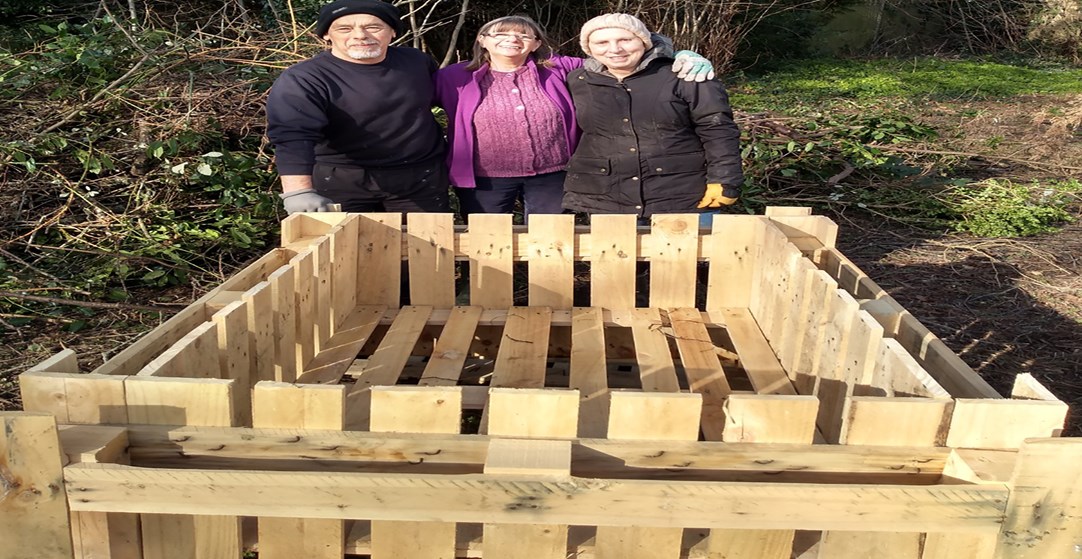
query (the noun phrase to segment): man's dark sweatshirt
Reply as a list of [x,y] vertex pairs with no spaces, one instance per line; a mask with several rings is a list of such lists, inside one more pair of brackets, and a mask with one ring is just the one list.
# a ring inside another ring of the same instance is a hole
[[290,67],[275,81],[267,101],[267,135],[276,148],[276,164],[280,175],[311,175],[315,162],[346,167],[387,168],[408,166],[444,155],[443,135],[431,112],[434,95],[432,75],[438,67],[430,56],[412,48],[389,47],[385,60],[377,64],[359,64],[340,60],[327,51]]

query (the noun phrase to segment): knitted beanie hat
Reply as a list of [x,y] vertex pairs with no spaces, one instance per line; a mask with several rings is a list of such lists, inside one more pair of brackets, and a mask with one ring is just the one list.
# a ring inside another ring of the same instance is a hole
[[648,50],[652,46],[651,33],[643,22],[630,14],[620,13],[610,13],[598,16],[583,24],[580,34],[580,45],[584,52],[589,56],[589,38],[592,33],[601,29],[614,28],[620,28],[631,32],[641,39]]
[[323,6],[320,10],[316,26],[314,30],[315,34],[321,38],[326,35],[333,21],[343,16],[355,14],[366,14],[375,16],[391,27],[399,37],[404,31],[400,10],[389,3],[378,0],[337,0]]

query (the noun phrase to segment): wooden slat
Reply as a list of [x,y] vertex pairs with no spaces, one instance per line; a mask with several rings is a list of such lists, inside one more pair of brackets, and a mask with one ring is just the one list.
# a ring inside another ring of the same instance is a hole
[[1027,438],[1059,436],[1065,424],[1068,408],[1065,403],[1058,401],[1000,399],[996,400],[956,399],[946,445],[955,448],[1015,449],[1020,447]]
[[546,307],[511,307],[508,311],[507,321],[500,343],[491,383],[493,387],[539,388],[544,387],[552,310]]
[[[134,423],[161,425],[185,425],[230,426],[238,424],[233,401],[235,391],[243,390],[237,380],[140,377],[128,377],[125,384],[129,420]],[[222,515],[203,509],[193,513],[199,516],[180,516],[186,513],[166,514],[142,514],[141,523],[144,559],[201,559],[213,557],[239,558],[242,552],[239,516],[233,515]],[[170,511],[151,510],[129,512],[158,513]]]
[[937,383],[896,340],[884,337],[880,344],[873,371],[873,379],[871,390],[865,389],[859,395],[875,395],[909,397],[921,397],[949,399],[950,394]]
[[0,542],[4,542],[2,554],[7,559],[35,559],[43,557],[72,558],[73,554],[72,540],[62,468],[60,447],[55,418],[46,414],[9,412],[0,412],[0,484],[3,488],[0,499]]
[[789,244],[777,263],[779,267],[773,272],[779,284],[769,298],[769,304],[766,314],[755,318],[756,323],[764,338],[769,341],[780,350],[787,330],[791,329],[791,323],[799,310],[796,297],[802,287],[797,280],[800,276],[802,270],[808,269],[811,265],[799,250]]
[[170,346],[199,324],[207,320],[204,304],[223,291],[245,290],[264,278],[272,271],[283,265],[290,254],[287,250],[275,249],[223,282],[219,287],[211,291],[135,342],[111,358],[92,372],[99,374],[134,375],[156,355]]
[[337,225],[329,232],[331,255],[331,303],[333,328],[331,334],[337,333],[336,327],[343,323],[357,305],[357,295],[359,276],[358,262],[359,254],[358,247],[360,216],[355,214],[349,214],[344,221]]
[[724,403],[725,426],[722,439],[727,442],[760,442],[798,444],[812,444],[815,432],[815,420],[819,402],[814,396],[780,395],[731,394]]
[[[73,545],[76,557],[108,559],[125,559],[142,556],[138,515],[122,513],[73,512],[70,516]],[[67,463],[102,463],[131,464],[128,451],[129,442],[126,429],[119,427],[65,425],[60,427],[59,435],[61,448],[67,459]]]
[[452,214],[423,213],[408,213],[406,217],[407,223],[406,236],[408,247],[410,301],[412,305],[423,305],[438,308],[449,308],[455,305],[455,273],[454,226]]
[[591,261],[590,273],[591,306],[608,309],[630,309],[635,307],[635,288],[637,252],[636,217],[632,215],[615,215],[591,215],[591,227],[589,237],[594,248]]
[[786,265],[798,251],[788,241],[784,234],[770,222],[764,222],[760,229],[761,237],[756,238],[759,243],[759,257],[754,268],[750,287],[751,291],[747,306],[769,340],[774,338],[773,324],[779,302],[785,295],[788,289]]
[[356,249],[358,256],[358,286],[357,305],[382,305],[392,309],[400,306],[402,245],[403,241],[401,228],[402,216],[397,213],[368,213],[360,215],[359,228],[359,240]]
[[222,371],[219,358],[218,339],[218,327],[216,322],[204,322],[182,337],[177,342],[153,359],[136,374],[140,376],[181,377],[200,378],[221,378]]
[[76,352],[70,349],[63,349],[50,357],[28,368],[25,372],[78,373],[79,369]]
[[124,381],[127,377],[116,375],[54,373],[50,372],[25,372],[19,378],[21,398],[24,411],[53,414],[58,422],[77,424],[124,423],[128,421],[125,404]]
[[374,386],[385,386],[394,385],[399,378],[406,363],[414,348],[431,312],[431,307],[419,306],[409,306],[403,308],[357,378],[347,397],[346,429],[367,429],[370,416],[371,397],[369,389]]
[[[701,394],[632,393],[617,391],[612,394],[608,438],[612,440],[674,440],[697,441],[702,413],[703,399]],[[596,538],[596,554],[598,558],[627,559],[679,558],[683,533],[682,529],[666,528],[598,526]]]
[[334,264],[331,259],[332,245],[330,237],[323,237],[313,245],[314,287],[314,305],[298,312],[307,312],[313,314],[314,347],[316,354],[324,350],[325,344],[331,337],[336,329],[335,319],[336,313],[333,297],[333,281],[332,277]]
[[601,308],[597,307],[575,308],[572,313],[572,336],[569,387],[579,391],[581,399],[579,406],[579,426],[578,433],[580,437],[600,438],[605,436],[608,422],[609,398],[605,352],[605,334]]
[[295,320],[296,362],[296,369],[299,373],[305,369],[317,353],[317,347],[315,335],[315,317],[311,310],[317,302],[316,298],[315,257],[313,251],[309,250],[290,259],[290,267],[295,270],[294,277],[295,294],[293,315]]
[[1079,536],[1082,532],[1082,467],[1082,439],[1076,438],[1058,439],[1035,439],[1027,441],[1020,448],[1018,461],[1010,484],[1012,488],[1003,525],[996,548],[995,559],[1030,559],[1060,557],[1069,557],[1078,552]]
[[824,336],[822,348],[819,352],[818,383],[815,394],[820,400],[819,427],[828,442],[837,442],[841,429],[843,410],[846,397],[852,395],[852,381],[845,375],[849,371],[847,358],[852,347],[861,347],[853,334],[856,329],[858,303],[846,291],[836,289],[827,302],[827,319],[823,327]]
[[651,219],[651,233],[654,238],[654,252],[650,255],[650,306],[659,308],[682,307],[695,307],[695,295],[698,251],[699,247],[698,230],[699,214],[655,214]]
[[844,559],[866,559],[870,557],[889,559],[915,559],[920,557],[921,534],[914,532],[874,532],[830,531],[824,533],[819,552],[821,557]]
[[840,440],[840,444],[913,446],[920,445],[941,446],[945,443],[953,402],[945,399],[862,397],[848,398]]
[[491,388],[489,392],[489,402],[486,408],[487,432],[490,436],[545,438],[573,438],[577,437],[579,393],[577,390],[551,389]]
[[803,258],[793,276],[789,279],[787,292],[789,315],[783,322],[781,339],[772,345],[782,367],[794,383],[798,377],[796,372],[808,333],[811,328],[809,310],[815,289],[815,267]]
[[[520,477],[525,476],[547,478],[566,478],[570,472],[571,453],[569,443],[565,441],[532,441],[495,439],[490,443],[484,469],[486,474],[498,476],[504,475]],[[567,556],[568,542],[568,526],[564,524],[532,524],[520,525],[498,524],[485,524],[483,528],[483,554],[487,557],[498,557],[512,559],[562,559]]]
[[249,353],[250,359],[249,369],[251,377],[249,381],[253,384],[261,380],[275,380],[275,349],[274,345],[275,325],[273,294],[269,282],[260,282],[244,293],[242,299],[246,305],[247,315],[247,329],[249,333],[250,345]]
[[283,266],[269,275],[268,280],[270,284],[273,310],[274,380],[281,382],[291,382],[296,381],[298,370],[297,331],[296,314],[295,269],[291,266]]
[[633,309],[630,313],[632,320],[631,327],[634,339],[636,356],[643,391],[676,392],[680,390],[675,368],[667,338],[662,331],[662,320],[658,309],[648,308],[644,309]]
[[512,216],[508,214],[475,214],[470,218],[469,229],[471,244],[469,252],[470,280],[470,304],[487,308],[503,309],[513,305],[513,281],[512,258],[513,254],[512,233]]
[[309,362],[308,366],[296,381],[301,384],[326,384],[338,382],[356,358],[379,324],[386,309],[381,306],[360,306],[340,326],[335,336],[325,343],[325,349]]
[[694,441],[698,439],[702,400],[702,395],[689,393],[638,392],[617,389],[612,391],[607,438],[611,440],[649,440]]
[[726,329],[739,357],[740,364],[758,394],[796,395],[796,392],[788,377],[750,313],[747,309],[725,309],[721,311],[725,319]]
[[228,305],[212,316],[212,321],[217,325],[218,343],[217,355],[222,379],[232,379],[237,381],[234,393],[236,413],[239,418],[250,418],[250,390],[252,385],[251,356],[251,337],[248,329],[247,302],[238,301]]
[[[372,400],[371,432],[443,433],[458,434],[461,426],[462,392],[461,387],[374,387],[371,394]],[[420,559],[443,558],[452,559],[455,555],[456,524],[452,522],[399,522],[373,521],[371,525],[371,559]]]
[[835,297],[836,283],[825,273],[820,271],[813,274],[809,281],[808,292],[807,318],[809,326],[805,331],[805,336],[801,345],[803,349],[797,356],[795,367],[791,372],[794,379],[794,386],[799,394],[815,395],[817,388],[822,369],[821,353],[817,348],[823,348],[827,338],[827,325],[830,320],[831,303]]
[[768,215],[772,222],[783,231],[790,240],[794,242],[806,238],[815,239],[822,247],[831,247],[835,246],[838,233],[838,225],[827,216]]
[[704,254],[709,260],[710,264],[707,288],[706,309],[715,310],[728,307],[748,307],[750,303],[752,276],[758,257],[759,250],[756,239],[763,227],[762,218],[754,216],[715,216],[711,236],[710,251]]
[[[318,385],[298,386],[287,383],[261,382],[255,386],[253,398],[253,426],[259,428],[342,430],[343,425],[345,385],[326,386]],[[341,520],[261,517],[257,519],[259,556],[264,559],[291,559],[301,557],[316,559],[339,559],[343,556],[345,528]]]
[[575,237],[574,232],[574,216],[569,214],[538,214],[530,216],[528,228],[529,233],[527,249],[530,256],[528,263],[529,283],[528,297],[530,306],[546,306],[555,309],[571,309],[573,302]]
[[426,365],[419,383],[420,385],[437,386],[445,385],[454,386],[458,382],[483,310],[481,307],[454,307],[433,349],[432,355]]
[[723,408],[725,401],[731,390],[714,346],[699,313],[694,309],[673,309],[669,315],[684,371],[691,391],[702,395],[703,403],[701,422],[702,431],[707,440],[722,440],[725,424]]

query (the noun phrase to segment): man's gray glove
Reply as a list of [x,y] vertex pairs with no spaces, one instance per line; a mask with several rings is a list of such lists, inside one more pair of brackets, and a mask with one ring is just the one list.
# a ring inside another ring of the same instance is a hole
[[327,212],[332,211],[331,206],[334,202],[330,199],[321,195],[313,188],[300,189],[280,194],[285,209],[289,214],[311,212]]

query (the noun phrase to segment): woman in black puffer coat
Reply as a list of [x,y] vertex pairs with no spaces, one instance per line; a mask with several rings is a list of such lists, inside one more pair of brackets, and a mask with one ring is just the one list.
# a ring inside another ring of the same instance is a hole
[[589,57],[582,68],[571,72],[567,79],[583,136],[568,165],[563,207],[576,211],[591,213],[632,213],[644,218],[656,213],[706,212],[735,202],[743,183],[738,128],[734,121],[725,88],[717,81],[685,82],[671,72],[672,58],[658,56],[651,47],[650,32],[641,21],[627,14],[607,14],[588,21],[582,28],[581,45]]

